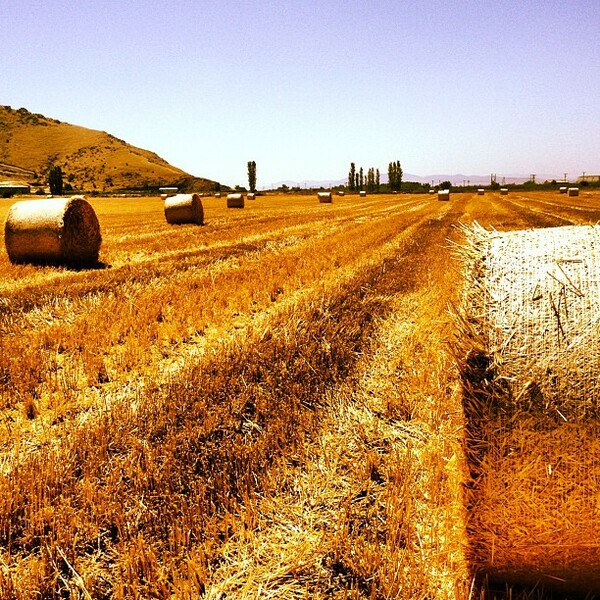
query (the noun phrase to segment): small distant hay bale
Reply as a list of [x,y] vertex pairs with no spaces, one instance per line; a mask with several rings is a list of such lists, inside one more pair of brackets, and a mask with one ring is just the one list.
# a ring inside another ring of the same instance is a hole
[[508,188],[500,188],[500,195],[508,195]]
[[256,198],[256,194],[252,192],[251,192],[247,194],[247,199],[250,200],[254,200]]
[[243,194],[239,193],[232,193],[227,195],[227,208],[244,208],[245,204]]
[[393,194],[398,194],[398,191],[397,190],[393,190],[392,193]]
[[52,264],[82,267],[91,266],[97,263],[102,239],[99,222],[94,210],[83,196],[76,196],[68,198],[63,197],[40,200],[21,201],[13,204],[9,210],[5,224],[5,245],[11,263]]
[[484,195],[485,191],[484,188],[478,188],[477,191],[477,195]]
[[568,189],[567,186],[562,186],[560,187],[559,188],[559,193],[562,194],[566,194]]
[[319,202],[322,203],[332,203],[332,196],[331,192],[318,192],[317,194]]
[[465,229],[468,242],[462,257],[465,262],[467,279],[460,320],[463,335],[457,340],[457,356],[463,382],[463,401],[466,419],[466,449],[472,478],[468,496],[469,513],[470,561],[477,572],[497,581],[585,594],[600,590],[600,325],[600,226],[573,226],[508,232],[486,231],[477,225]]
[[579,196],[579,188],[577,187],[569,187],[568,190],[568,196]]
[[177,195],[166,198],[164,202],[164,210],[166,219],[169,224],[195,224],[202,225],[204,222],[204,214],[202,201],[199,194],[177,194]]
[[450,192],[447,188],[443,190],[438,190],[437,195],[438,200],[441,201],[449,201],[450,197]]
[[429,189],[428,193],[431,194],[435,194],[437,193],[435,189]]
[[338,192],[338,196],[344,196],[345,194],[346,193],[342,190],[341,190],[339,191]]
[[359,196],[362,197],[366,197],[367,193],[365,190],[360,190],[359,192]]
[[221,198],[221,193],[219,192],[217,192],[214,194],[215,198]]
[[164,202],[169,196],[169,195],[164,193],[160,195],[161,198]]

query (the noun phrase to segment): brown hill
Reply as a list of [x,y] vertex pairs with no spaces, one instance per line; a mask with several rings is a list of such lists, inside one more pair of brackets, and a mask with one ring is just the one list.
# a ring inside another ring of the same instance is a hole
[[62,167],[64,183],[70,183],[75,190],[109,192],[120,190],[149,189],[164,186],[178,186],[181,191],[206,191],[218,189],[217,182],[193,176],[170,164],[154,153],[133,146],[105,132],[66,123],[30,112],[24,108],[13,109],[9,106],[0,106],[0,180],[4,179],[45,186],[49,169],[55,165]]

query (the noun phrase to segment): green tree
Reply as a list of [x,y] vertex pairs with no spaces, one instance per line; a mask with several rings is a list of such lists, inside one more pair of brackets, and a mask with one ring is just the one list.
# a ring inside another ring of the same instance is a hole
[[402,179],[403,173],[401,166],[400,161],[396,161],[394,162],[390,162],[388,166],[388,186],[391,191],[400,191],[402,183]]
[[380,172],[379,168],[376,169],[375,178],[375,187],[377,192],[381,191],[380,190]]
[[61,168],[58,166],[54,166],[50,169],[49,174],[48,181],[50,189],[50,193],[53,195],[61,195],[63,192],[63,177]]
[[248,161],[247,165],[248,169],[248,174],[249,192],[256,192],[256,161]]
[[364,176],[363,167],[360,167],[359,172],[359,190],[362,190],[364,186]]
[[350,166],[350,170],[348,176],[348,186],[350,191],[354,191],[355,189],[355,184],[356,174],[355,163],[351,161]]
[[372,167],[368,169],[367,176],[367,190],[370,194],[371,193],[375,190],[375,174],[374,167],[373,169]]

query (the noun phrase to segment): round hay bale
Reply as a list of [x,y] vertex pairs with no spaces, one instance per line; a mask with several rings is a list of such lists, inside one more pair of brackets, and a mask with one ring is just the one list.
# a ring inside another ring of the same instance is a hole
[[568,189],[567,186],[562,186],[560,187],[559,188],[559,193],[562,194],[566,194]]
[[332,203],[332,196],[331,192],[318,192],[317,194],[319,202],[322,203]]
[[500,188],[500,195],[508,195],[508,188]]
[[439,201],[449,201],[450,197],[450,192],[447,188],[443,190],[439,190],[437,193],[438,197],[437,195]]
[[221,194],[220,192],[216,192],[214,196],[216,197],[214,198],[221,198]]
[[339,191],[338,192],[338,196],[344,196],[345,194],[345,192],[341,190]]
[[366,191],[362,190],[359,191],[359,196],[362,197],[366,197],[367,194]]
[[477,191],[477,195],[484,195],[485,191],[484,188],[478,188]]
[[473,478],[468,497],[471,563],[479,572],[500,581],[585,594],[600,591],[600,354],[597,341],[600,337],[600,226],[575,226],[506,232],[486,231],[477,226],[467,232],[469,243],[464,255],[468,280],[463,304],[461,349],[457,354],[463,382],[467,453]]
[[579,196],[579,188],[577,187],[569,187],[568,190],[568,196]]
[[5,224],[5,245],[11,263],[58,264],[77,266],[92,266],[98,261],[101,239],[100,227],[95,211],[82,195],[69,198],[57,198],[21,201],[13,204],[9,210]]
[[198,194],[178,194],[164,199],[164,206],[165,218],[169,224],[195,224],[202,225],[204,222],[204,213],[201,199]]
[[247,194],[247,199],[250,200],[255,200],[256,198],[256,194],[252,192],[251,192]]
[[232,193],[227,195],[227,208],[244,208],[245,204],[243,194],[239,193]]

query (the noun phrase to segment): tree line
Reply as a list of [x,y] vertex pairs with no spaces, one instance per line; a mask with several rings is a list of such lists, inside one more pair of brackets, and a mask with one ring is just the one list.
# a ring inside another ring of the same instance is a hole
[[[351,191],[357,191],[364,190],[368,192],[377,192],[381,191],[380,172],[379,168],[369,168],[366,174],[366,178],[362,165],[357,172],[355,163],[351,161],[348,176],[348,189]],[[400,161],[389,162],[388,169],[388,179],[387,190],[394,191],[401,191],[403,172]]]

